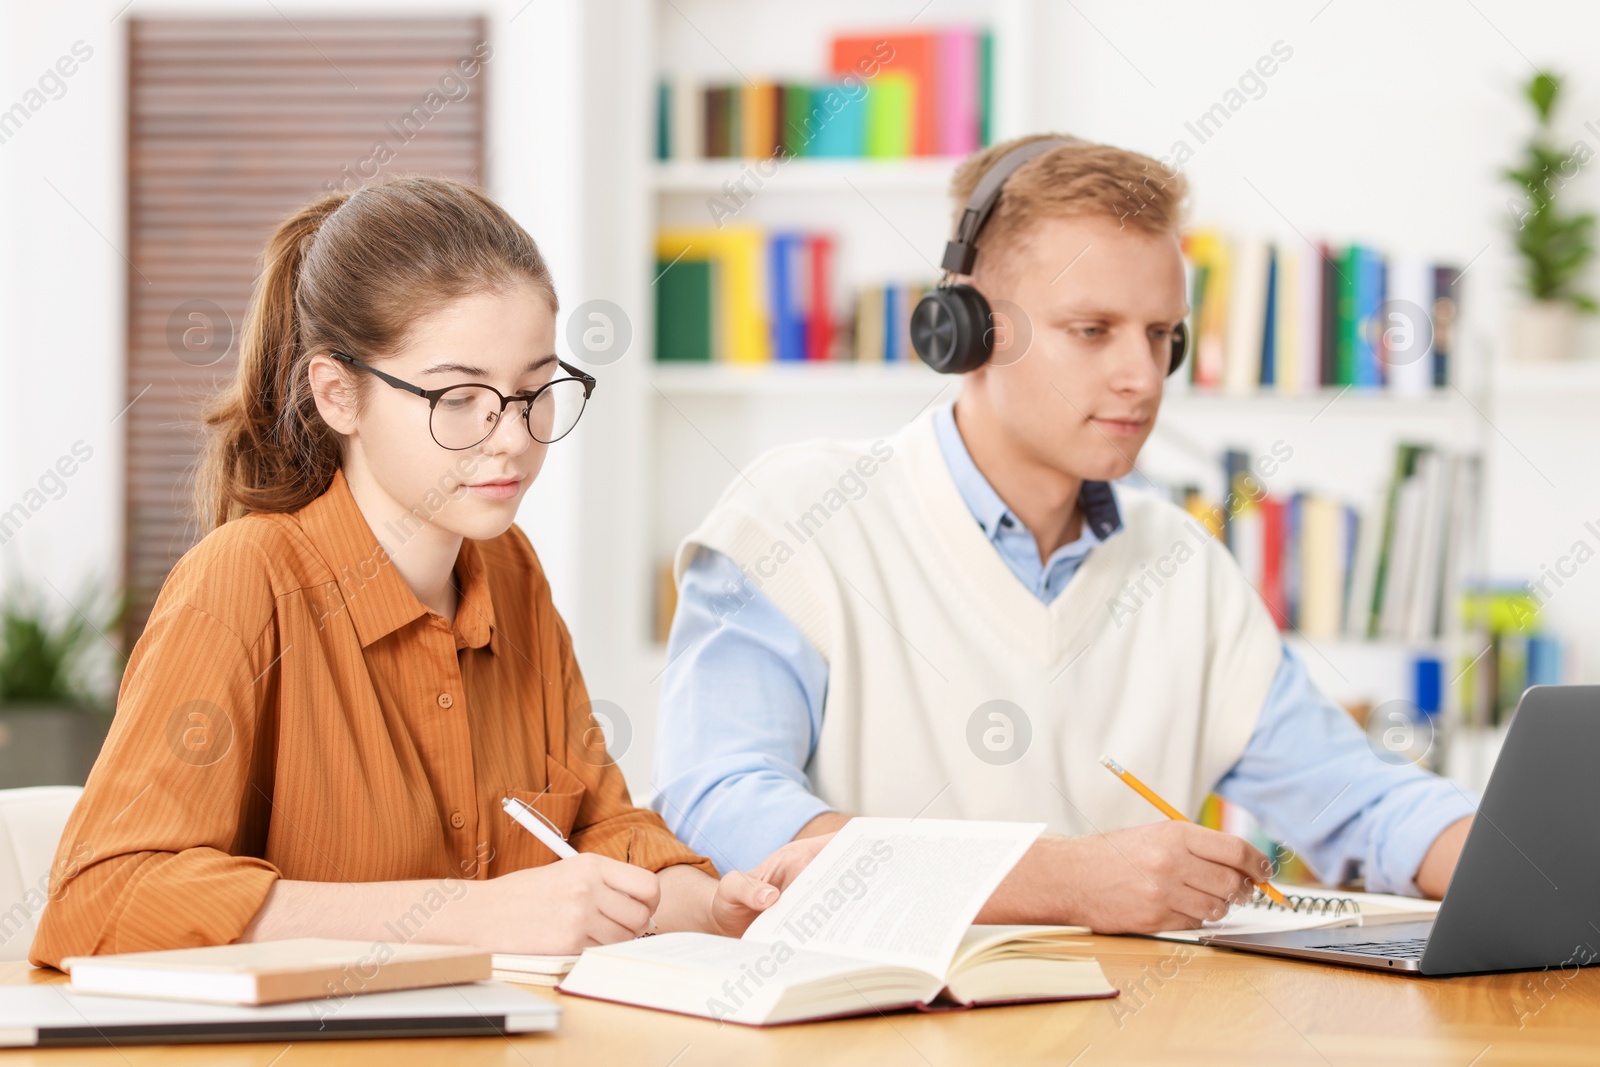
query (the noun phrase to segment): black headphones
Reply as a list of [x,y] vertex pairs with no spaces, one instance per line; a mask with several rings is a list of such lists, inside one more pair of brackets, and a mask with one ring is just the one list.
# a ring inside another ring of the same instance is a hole
[[[946,279],[922,297],[912,314],[909,331],[913,348],[924,363],[940,373],[960,374],[977,369],[991,357],[993,344],[992,309],[983,294],[970,284],[950,284],[951,275],[971,275],[977,255],[976,240],[998,202],[1006,179],[1036,155],[1079,141],[1060,138],[1043,138],[1015,147],[994,163],[978,182],[963,212],[954,237],[946,245],[942,263]],[[1188,349],[1188,327],[1180,322],[1173,331],[1169,374],[1181,367]]]

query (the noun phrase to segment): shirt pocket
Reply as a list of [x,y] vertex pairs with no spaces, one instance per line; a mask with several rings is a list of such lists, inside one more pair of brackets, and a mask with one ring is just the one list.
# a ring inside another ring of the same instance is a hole
[[[570,838],[586,792],[584,785],[569,769],[547,755],[547,787],[541,790],[512,786],[505,787],[502,795],[525,803],[541,814],[563,838]],[[494,866],[497,874],[548,864],[560,858],[533,834],[507,815],[502,814],[496,822],[499,831],[495,846]]]

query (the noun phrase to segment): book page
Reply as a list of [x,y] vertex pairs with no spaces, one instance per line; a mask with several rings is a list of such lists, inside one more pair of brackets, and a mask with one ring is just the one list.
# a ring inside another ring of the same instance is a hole
[[1148,935],[1163,940],[1199,943],[1202,938],[1223,935],[1253,934],[1360,925],[1361,916],[1355,912],[1339,916],[1321,913],[1298,913],[1275,908],[1234,905],[1223,919],[1206,921],[1200,928],[1164,931]]
[[953,820],[852,818],[771,908],[757,918],[743,938],[767,944],[786,943],[790,949],[839,953],[892,965],[914,967],[942,977],[971,922],[991,894],[1044,829],[1043,823],[1012,823]]

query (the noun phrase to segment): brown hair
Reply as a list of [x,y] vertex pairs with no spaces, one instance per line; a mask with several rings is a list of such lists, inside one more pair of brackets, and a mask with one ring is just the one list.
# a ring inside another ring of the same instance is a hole
[[261,269],[245,317],[236,379],[202,413],[207,439],[196,473],[195,503],[202,534],[252,511],[283,512],[299,509],[325,492],[340,464],[343,438],[320,417],[308,382],[307,363],[313,354],[337,350],[366,361],[392,352],[419,319],[464,296],[530,281],[557,308],[553,281],[535,242],[511,216],[479,189],[449,178],[401,175],[350,192],[335,192],[316,199],[282,221],[265,246]]
[[1059,138],[1071,143],[1041,153],[1020,166],[1006,181],[999,199],[978,241],[979,250],[1017,241],[1037,219],[1091,216],[1108,217],[1146,232],[1175,232],[1181,224],[1187,182],[1181,173],[1145,155],[1112,146],[1091,143],[1065,134],[1034,134],[994,145],[966,158],[954,173],[950,188],[957,222],[981,177],[1009,150],[1040,139]]

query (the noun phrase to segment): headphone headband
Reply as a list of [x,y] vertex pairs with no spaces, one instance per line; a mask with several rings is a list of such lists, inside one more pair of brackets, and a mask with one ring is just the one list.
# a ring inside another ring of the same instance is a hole
[[960,275],[970,275],[975,264],[977,252],[974,242],[997,205],[1006,180],[1024,164],[1035,157],[1056,148],[1079,142],[1075,139],[1050,137],[1028,142],[1008,151],[987,170],[976,185],[963,212],[954,236],[946,245],[941,266],[945,271]]

